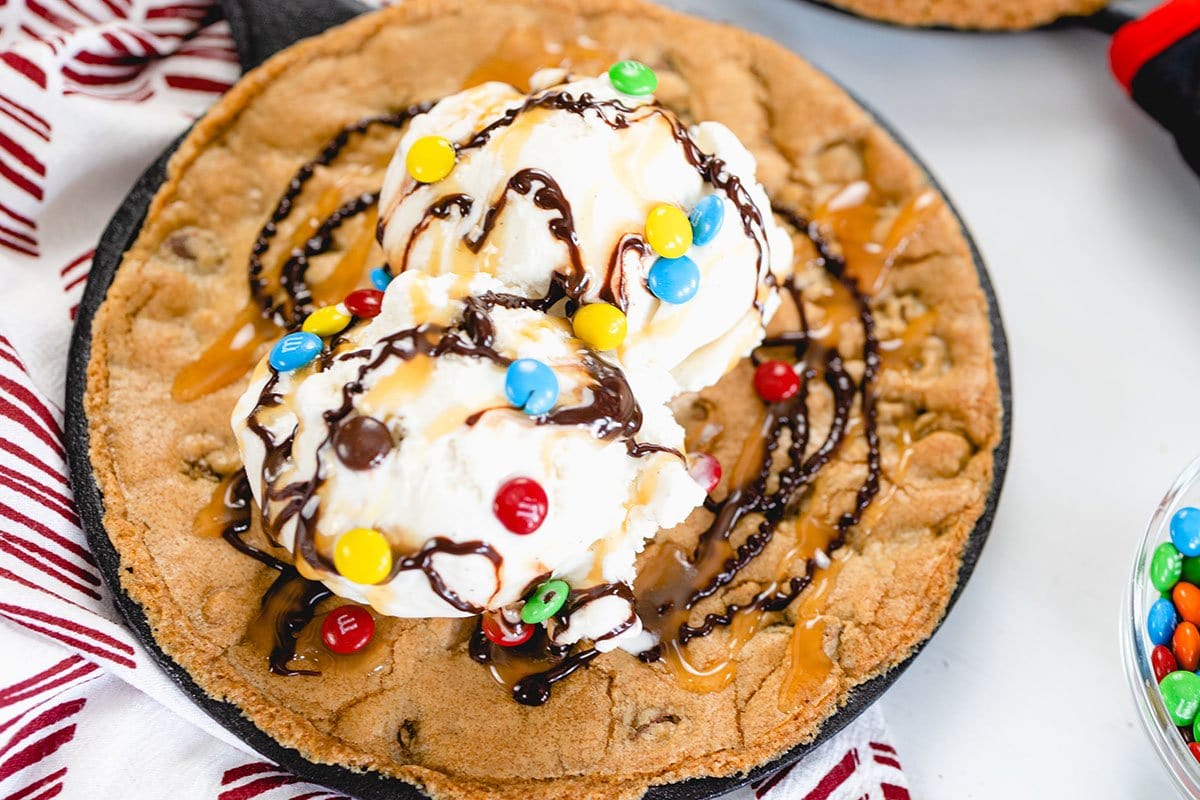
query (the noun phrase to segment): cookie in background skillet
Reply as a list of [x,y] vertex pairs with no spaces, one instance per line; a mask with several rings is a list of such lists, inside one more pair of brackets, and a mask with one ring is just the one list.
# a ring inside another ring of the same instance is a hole
[[627,0],[410,3],[361,18],[286,51],[247,76],[187,135],[95,318],[85,406],[106,531],[121,559],[121,588],[144,609],[157,643],[209,696],[234,703],[257,728],[311,762],[371,771],[416,785],[435,797],[639,797],[650,785],[743,772],[815,737],[856,687],[901,663],[938,625],[957,585],[965,544],[988,504],[1004,424],[989,309],[967,240],[947,204],[900,146],[834,84],[791,53],[760,37]]
[[1048,24],[1063,17],[1088,15],[1102,9],[1108,0],[822,0],[822,3],[866,17],[901,25],[919,27],[947,27],[968,29],[1021,30]]

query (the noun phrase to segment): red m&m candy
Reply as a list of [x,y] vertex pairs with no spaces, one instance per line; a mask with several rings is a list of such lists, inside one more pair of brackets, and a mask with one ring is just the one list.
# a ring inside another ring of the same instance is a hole
[[768,403],[780,402],[789,399],[798,393],[800,386],[799,379],[791,365],[785,362],[776,360],[771,360],[763,363],[757,367],[754,377],[754,383],[757,393]]
[[375,289],[361,289],[348,294],[343,303],[346,309],[356,316],[363,318],[373,318],[380,313],[382,300],[384,296],[383,292]]
[[323,621],[321,629],[322,641],[328,649],[337,654],[351,654],[363,649],[372,639],[375,629],[375,623],[371,614],[360,606],[346,605],[333,610]]
[[507,529],[513,533],[521,535],[530,534],[539,528],[544,520],[548,511],[548,498],[543,488],[535,481],[529,478],[519,477],[508,481],[500,487],[495,496],[493,506],[494,514]]
[[1200,744],[1193,741],[1188,744],[1188,748],[1194,758],[1198,761],[1200,761]]
[[1153,648],[1151,655],[1152,668],[1155,676],[1156,682],[1161,682],[1165,676],[1179,669],[1177,661],[1171,650],[1161,644]]
[[489,613],[483,615],[481,622],[481,628],[486,638],[493,643],[502,647],[514,647],[526,642],[533,636],[536,626],[522,623],[508,623],[501,614]]
[[688,471],[690,476],[705,489],[706,493],[711,493],[719,483],[722,476],[722,468],[720,462],[710,454],[702,452],[697,452],[688,454]]

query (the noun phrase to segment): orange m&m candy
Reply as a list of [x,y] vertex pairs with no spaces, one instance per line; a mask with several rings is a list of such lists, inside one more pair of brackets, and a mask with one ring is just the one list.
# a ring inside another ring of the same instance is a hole
[[1200,625],[1200,588],[1190,583],[1181,581],[1172,588],[1172,600],[1181,618],[1196,625]]
[[1172,638],[1172,647],[1180,668],[1189,671],[1195,671],[1200,661],[1200,631],[1195,624],[1188,622],[1183,622],[1176,629]]

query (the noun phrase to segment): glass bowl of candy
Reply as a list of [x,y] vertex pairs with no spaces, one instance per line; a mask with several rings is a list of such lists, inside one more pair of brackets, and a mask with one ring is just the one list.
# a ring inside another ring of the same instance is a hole
[[1139,547],[1123,615],[1123,640],[1126,671],[1143,724],[1159,757],[1185,794],[1200,800],[1200,695],[1200,585],[1200,457],[1185,469],[1158,505]]

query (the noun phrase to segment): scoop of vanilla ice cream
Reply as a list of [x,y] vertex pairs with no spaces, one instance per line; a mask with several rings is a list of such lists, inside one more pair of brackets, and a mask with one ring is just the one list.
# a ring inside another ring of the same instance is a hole
[[[466,298],[512,289],[490,276],[430,275],[413,271],[398,276],[388,287],[379,316],[348,331],[328,364],[276,375],[263,363],[233,413],[233,422],[255,497],[269,521],[283,512],[282,487],[316,481],[311,498],[317,551],[330,561],[338,538],[349,529],[364,527],[381,530],[397,554],[417,554],[436,538],[485,543],[501,557],[498,566],[482,555],[434,555],[430,565],[447,589],[474,609],[497,609],[520,599],[533,583],[551,574],[575,585],[633,581],[635,556],[659,529],[680,523],[703,500],[704,492],[689,476],[680,456],[665,451],[635,457],[621,438],[600,439],[587,425],[540,424],[507,402],[504,361],[453,353],[379,357],[398,333],[425,326],[429,336],[462,325]],[[560,387],[558,407],[588,404],[595,387],[585,359],[595,357],[571,334],[569,322],[528,308],[488,310],[494,332],[493,350],[502,359],[535,358],[554,368]],[[469,612],[448,603],[426,572],[414,568],[378,585],[362,585],[296,557],[301,570],[329,586],[336,594],[369,604],[383,614],[404,617],[466,616]],[[393,446],[372,468],[354,470],[339,458],[327,417],[343,406],[346,385],[359,382],[346,420],[366,415],[386,425]],[[525,536],[509,532],[492,510],[497,489],[515,475],[535,479],[546,492],[550,509],[539,529]],[[683,451],[684,433],[664,405],[642,405],[643,421],[636,440]],[[610,602],[591,610],[571,627],[574,637],[598,638],[628,623],[630,604]],[[264,436],[275,443],[295,437],[285,465],[265,465]],[[296,549],[297,520],[292,516],[277,533],[279,545]],[[622,634],[635,637],[641,625]]]
[[[779,304],[773,284],[787,275],[792,263],[791,239],[773,220],[769,201],[755,177],[755,159],[725,125],[705,121],[688,129],[669,110],[654,104],[652,96],[632,97],[616,92],[606,76],[550,85],[559,73],[551,70],[534,78],[543,87],[529,96],[503,83],[487,83],[447,97],[413,120],[398,146],[381,194],[382,243],[393,270],[417,269],[435,274],[490,274],[528,298],[545,296],[555,272],[574,282],[577,300],[615,302],[628,316],[628,336],[614,355],[641,391],[669,395],[710,386],[762,340],[763,328]],[[687,303],[672,305],[660,301],[647,289],[647,275],[657,257],[643,239],[647,213],[658,204],[671,204],[687,212],[712,192],[723,200],[724,222],[714,240],[688,250],[701,275],[698,293]],[[443,136],[460,146],[453,172],[437,183],[419,184],[406,172],[406,154],[415,141],[428,136]],[[722,188],[705,181],[709,156],[719,159]]]

